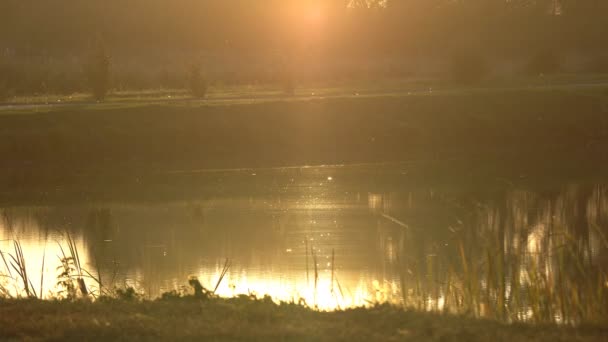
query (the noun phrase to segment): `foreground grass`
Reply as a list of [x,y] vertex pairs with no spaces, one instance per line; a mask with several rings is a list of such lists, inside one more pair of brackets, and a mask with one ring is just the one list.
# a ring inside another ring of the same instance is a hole
[[92,302],[69,302],[26,300],[0,300],[0,340],[169,340],[210,340],[219,341],[232,340],[347,341],[383,341],[396,340],[419,341],[605,341],[608,337],[608,327],[590,326],[575,328],[551,326],[507,325],[494,322],[446,315],[428,314],[402,310],[389,306],[333,312],[318,312],[290,304],[277,305],[268,300],[252,300],[248,298],[220,299],[201,301],[190,298],[139,302],[122,300]]

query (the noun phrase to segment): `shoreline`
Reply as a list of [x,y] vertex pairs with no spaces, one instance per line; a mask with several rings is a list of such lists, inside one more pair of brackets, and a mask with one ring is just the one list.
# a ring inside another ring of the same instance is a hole
[[[120,108],[97,106],[56,110],[52,113],[33,113],[26,115],[0,115],[0,153],[3,167],[0,171],[0,183],[4,196],[66,188],[91,184],[135,184],[141,178],[161,181],[168,177],[185,177],[220,170],[242,170],[293,167],[299,165],[339,165],[423,162],[420,169],[466,175],[482,172],[506,179],[513,179],[523,174],[547,175],[557,172],[564,175],[601,175],[608,169],[608,156],[604,152],[608,146],[608,96],[553,90],[522,90],[511,92],[440,94],[413,96],[320,99],[219,106],[188,106],[154,105]],[[438,164],[439,171],[423,165]]]

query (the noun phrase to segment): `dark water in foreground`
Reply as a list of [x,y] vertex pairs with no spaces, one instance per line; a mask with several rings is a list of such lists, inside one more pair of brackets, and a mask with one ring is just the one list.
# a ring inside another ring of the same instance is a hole
[[[66,231],[74,238],[84,268],[97,275],[99,269],[104,287],[130,285],[151,297],[182,288],[190,276],[197,276],[205,287],[214,289],[227,259],[231,265],[216,292],[222,295],[250,294],[269,295],[278,300],[299,301],[324,309],[344,308],[386,301],[426,309],[458,311],[506,319],[569,320],[605,315],[604,303],[608,295],[608,186],[608,182],[565,179],[543,183],[485,175],[481,177],[470,174],[440,176],[403,164],[393,165],[245,170],[167,175],[162,183],[146,185],[144,198],[72,201],[32,206],[17,205],[0,208],[0,251],[13,254],[13,239],[21,242],[32,287],[50,297],[64,290],[57,283],[62,245],[66,249]],[[22,291],[18,284],[6,277],[0,281],[11,292]],[[97,285],[93,280],[86,280],[93,291]],[[0,263],[0,275],[10,273]]]

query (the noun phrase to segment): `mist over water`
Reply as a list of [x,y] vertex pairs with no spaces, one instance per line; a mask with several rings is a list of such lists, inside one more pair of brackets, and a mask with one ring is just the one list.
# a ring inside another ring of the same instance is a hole
[[[558,291],[580,292],[579,302],[584,306],[591,300],[583,289],[606,290],[605,278],[608,262],[608,187],[601,180],[590,183],[567,179],[540,185],[532,185],[499,177],[424,177],[425,172],[414,173],[410,164],[375,165],[227,171],[183,176],[168,176],[163,184],[149,185],[145,199],[119,199],[47,203],[35,206],[9,204],[0,209],[0,251],[12,254],[14,239],[21,242],[31,280],[37,289],[41,283],[40,271],[44,260],[43,292],[47,296],[56,295],[62,290],[56,285],[61,248],[69,231],[76,243],[84,267],[92,273],[101,275],[103,286],[132,286],[149,297],[157,297],[168,290],[189,291],[188,276],[197,276],[203,285],[211,290],[215,288],[226,260],[232,264],[216,291],[222,296],[244,295],[269,296],[276,300],[293,301],[328,310],[386,302],[431,310],[463,311],[468,304],[476,315],[523,320],[532,315],[532,308],[531,283],[541,283]],[[557,320],[576,319],[578,313],[557,311],[552,305],[545,314],[555,316]],[[199,178],[205,178],[206,187],[198,193],[194,190]],[[171,198],[155,194],[165,194],[167,188],[173,189]],[[495,306],[508,308],[499,313]]]

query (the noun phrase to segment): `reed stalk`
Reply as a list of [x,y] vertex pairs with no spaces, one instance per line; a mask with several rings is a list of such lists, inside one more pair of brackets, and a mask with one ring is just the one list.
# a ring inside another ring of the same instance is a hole
[[35,298],[38,297],[31,281],[28,276],[25,258],[23,252],[20,242],[16,240],[13,241],[14,247],[14,255],[9,254],[11,260],[11,265],[16,272],[19,276],[22,281],[23,287],[27,297],[31,297]]
[[318,272],[317,257],[313,247],[311,244],[311,253],[313,261],[314,269],[314,304],[316,308],[317,306],[317,293],[318,277],[319,279]]
[[308,238],[309,237],[305,236],[305,248],[306,266],[306,279],[307,283],[306,285],[307,287],[310,286],[309,275],[309,263],[308,244]]
[[46,256],[46,243],[45,246],[43,253],[43,256],[41,270],[40,290],[40,299],[43,299],[43,293],[44,275],[44,271]]
[[227,258],[226,259],[220,275],[213,291],[213,294],[215,294],[221,283],[228,271],[231,266],[231,260]]

